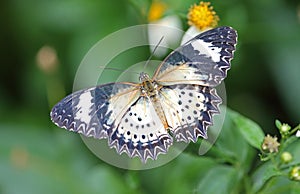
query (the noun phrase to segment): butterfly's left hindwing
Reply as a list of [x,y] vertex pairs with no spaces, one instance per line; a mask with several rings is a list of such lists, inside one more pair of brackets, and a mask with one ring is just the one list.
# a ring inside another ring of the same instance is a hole
[[124,115],[116,129],[110,134],[109,141],[109,146],[115,148],[119,154],[124,152],[128,154],[131,158],[137,156],[144,162],[149,158],[153,159],[157,158],[158,154],[162,153],[166,153],[169,147],[172,143],[172,138],[164,127],[160,119],[156,113],[152,103],[147,97],[141,96],[138,101],[131,106]]
[[127,110],[138,98],[140,95],[139,87],[135,84],[127,83],[111,83],[75,92],[66,97],[54,106],[50,113],[51,119],[57,126],[82,134],[88,137],[92,137],[101,139],[103,138],[107,138],[109,133],[111,132]]
[[192,39],[171,53],[158,68],[154,75],[153,79],[162,85],[187,84],[194,84],[213,87],[220,84],[222,80],[226,77],[227,71],[230,67],[230,62],[233,57],[233,51],[234,53],[237,39],[237,34],[235,30],[230,27],[220,27],[202,33]]

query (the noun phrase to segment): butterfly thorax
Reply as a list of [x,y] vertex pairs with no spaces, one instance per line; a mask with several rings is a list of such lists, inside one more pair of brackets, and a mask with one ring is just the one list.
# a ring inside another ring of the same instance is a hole
[[159,89],[157,83],[149,77],[149,75],[143,72],[142,72],[139,77],[141,82],[141,90],[142,94],[148,98],[151,102],[154,107],[155,110],[164,126],[164,127],[166,130],[170,127],[169,126],[167,122],[166,117],[163,110],[161,103],[158,96],[158,91]]
[[143,72],[140,75],[140,81],[142,82],[141,85],[141,91],[145,96],[149,97],[153,97],[157,95],[158,94],[157,85],[152,79],[150,79],[149,75]]

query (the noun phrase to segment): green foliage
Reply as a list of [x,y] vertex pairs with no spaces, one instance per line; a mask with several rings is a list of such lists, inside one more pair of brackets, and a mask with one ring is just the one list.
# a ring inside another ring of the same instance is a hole
[[[84,145],[78,135],[53,126],[49,118],[49,108],[60,99],[72,90],[72,85],[77,68],[87,51],[101,38],[124,27],[147,23],[147,14],[151,1],[136,0],[124,1],[89,1],[79,0],[71,1],[14,0],[0,2],[1,46],[0,93],[0,192],[5,194],[70,193],[109,193],[135,193],[139,194],[154,193],[178,194],[187,193],[229,193],[233,194],[242,193],[250,194],[255,193],[293,194],[300,193],[300,185],[296,177],[292,175],[293,169],[300,166],[300,141],[294,134],[300,129],[300,125],[292,127],[298,124],[300,115],[299,86],[299,57],[300,33],[299,28],[298,3],[290,1],[238,1],[232,0],[211,2],[221,20],[219,25],[229,25],[237,29],[239,35],[238,48],[226,81],[228,100],[227,104],[235,110],[228,109],[221,132],[216,141],[205,155],[198,156],[200,142],[192,144],[174,160],[163,166],[145,171],[129,171],[108,165],[92,154]],[[110,62],[113,66],[124,69],[149,57],[149,48],[134,48],[121,54]],[[52,73],[37,65],[36,58],[38,52],[44,45],[53,47],[57,55],[57,67]],[[188,8],[199,1],[175,1],[167,0],[168,14],[176,14],[180,16],[185,31],[187,29],[186,14]],[[278,152],[270,153],[260,150],[266,133],[277,135],[280,144]],[[292,160],[284,164],[281,157],[284,152],[291,154]],[[106,80],[114,79],[118,73],[106,71],[104,76]],[[282,129],[284,123],[275,120],[276,129],[273,124],[275,118],[290,123],[289,128]]]
[[264,134],[261,128],[254,122],[247,118],[236,113],[233,113],[234,119],[235,117],[234,121],[236,125],[237,126],[241,128],[241,130],[240,131],[246,141],[252,146],[258,149],[260,149],[261,145],[262,140],[263,142]]
[[[217,141],[207,155],[199,156],[197,151],[193,152],[183,153],[177,158],[163,167],[142,171],[122,171],[90,158],[89,151],[83,147],[80,138],[74,134],[56,129],[57,133],[52,134],[44,130],[34,129],[37,127],[27,127],[15,125],[0,125],[1,130],[6,129],[0,137],[1,151],[0,165],[1,171],[0,178],[1,188],[4,193],[55,193],[80,193],[84,192],[93,193],[153,193],[157,192],[181,194],[190,192],[211,194],[220,193],[267,193],[273,191],[277,193],[297,193],[300,188],[299,183],[289,180],[287,174],[291,167],[299,163],[300,142],[294,136],[283,149],[294,156],[292,164],[281,164],[279,155],[274,156],[274,161],[268,161],[253,170],[253,164],[258,157],[254,148],[260,149],[256,142],[249,140],[249,136],[255,139],[261,138],[262,131],[257,124],[234,111],[228,109],[225,120],[224,126]],[[16,188],[14,180],[20,183]],[[14,137],[13,142],[7,137]],[[192,146],[198,147],[198,143]]]
[[[299,154],[300,150],[300,142],[296,137],[292,137],[289,142],[282,142],[282,148],[271,160],[266,162],[256,169],[256,171],[252,174],[251,178],[253,182],[253,191],[256,193],[273,193],[271,192],[280,193],[298,193],[300,189],[300,185],[299,182],[293,181],[290,180],[288,175],[291,170],[294,166],[299,166],[300,162],[300,158]],[[293,156],[293,160],[287,164],[283,164],[280,159],[281,154],[283,151],[283,149],[288,152]]]

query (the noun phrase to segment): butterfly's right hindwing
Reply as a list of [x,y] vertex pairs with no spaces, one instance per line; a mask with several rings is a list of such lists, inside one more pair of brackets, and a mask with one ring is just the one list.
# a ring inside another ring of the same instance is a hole
[[173,135],[173,138],[177,141],[183,141],[188,143],[191,141],[196,142],[198,139],[198,137],[207,138],[207,128],[213,124],[212,117],[214,114],[219,113],[219,105],[221,102],[221,98],[217,94],[215,89],[210,87],[204,86],[185,84],[170,86],[163,87],[160,91],[160,97],[167,120],[170,127],[170,130]]

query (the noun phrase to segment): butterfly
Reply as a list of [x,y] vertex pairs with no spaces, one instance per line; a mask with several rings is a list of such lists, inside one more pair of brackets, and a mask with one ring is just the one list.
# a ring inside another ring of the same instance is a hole
[[215,87],[221,83],[226,77],[237,41],[237,33],[232,27],[220,27],[203,32],[170,53],[158,67],[152,78],[144,72],[140,73],[140,83],[124,82],[109,83],[77,91],[69,95],[56,104],[50,112],[51,120],[59,127],[91,137],[98,139],[108,139],[108,145],[120,154],[125,153],[130,157],[139,157],[144,164],[148,159],[156,160],[159,154],[166,154],[174,140],[188,143],[197,141],[199,137],[207,138],[207,128],[212,125],[212,115],[219,113],[219,106],[222,102],[221,98],[217,95]]

